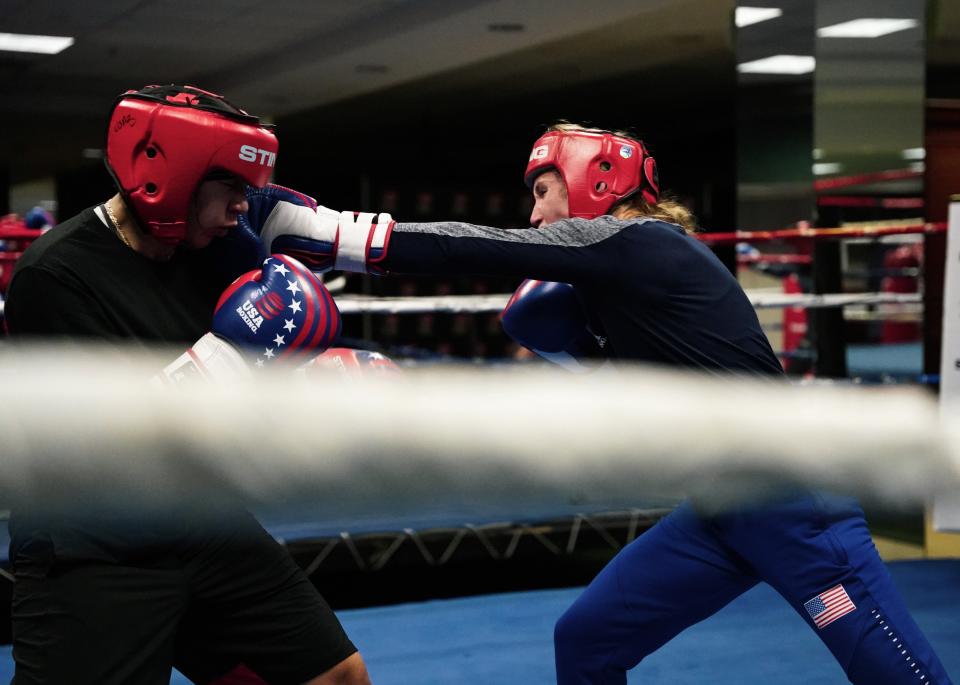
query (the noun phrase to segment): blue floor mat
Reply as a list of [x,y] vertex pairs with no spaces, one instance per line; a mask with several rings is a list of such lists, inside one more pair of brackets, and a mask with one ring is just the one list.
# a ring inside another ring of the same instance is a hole
[[[546,685],[553,683],[552,623],[581,591],[575,588],[471,597],[339,612],[343,625],[364,654],[374,685],[478,685],[503,684]],[[632,671],[628,682],[650,685],[732,685],[748,682],[763,682],[778,685],[841,685],[847,682],[839,666],[809,628],[772,589],[762,584],[743,595],[716,615],[684,632]],[[960,560],[895,562],[888,565],[915,618],[933,644],[949,672],[956,680],[960,667]],[[0,649],[0,680],[7,682],[13,671],[9,646]],[[176,673],[170,683],[183,685],[189,682]]]
[[[349,634],[363,652],[375,685],[487,685],[495,683],[553,684],[552,623],[580,592],[579,588],[495,595],[344,612],[340,616]],[[628,682],[652,685],[733,685],[748,682],[762,682],[780,685],[840,685],[848,681],[824,645],[778,594],[764,584],[749,591],[711,618],[685,631],[631,672]],[[889,567],[916,619],[952,675],[960,672],[960,561],[893,562]]]

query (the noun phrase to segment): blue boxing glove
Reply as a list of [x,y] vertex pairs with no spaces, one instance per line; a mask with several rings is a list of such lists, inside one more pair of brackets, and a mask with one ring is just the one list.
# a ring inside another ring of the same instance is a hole
[[601,350],[598,340],[589,329],[589,323],[573,287],[568,284],[527,279],[523,282],[511,298],[501,314],[501,324],[504,330],[512,339],[545,359],[572,371],[582,372],[590,369],[583,361],[590,357],[596,357]]
[[285,187],[271,184],[261,189],[248,188],[246,196],[251,209],[237,221],[261,238],[268,251],[294,256],[316,272],[323,272],[333,269],[357,272],[379,272],[377,263],[385,257],[390,233],[394,224],[389,214],[356,213],[350,211],[340,212],[318,205],[314,199],[304,194]]
[[315,212],[318,207],[317,201],[313,198],[298,191],[275,184],[269,184],[262,188],[250,186],[245,186],[245,192],[248,205],[248,211],[238,217],[239,227],[257,235],[261,235],[271,216],[281,202],[306,208]]
[[165,378],[176,382],[195,375],[221,380],[247,375],[251,367],[262,367],[280,359],[299,361],[323,351],[333,344],[340,334],[341,322],[339,311],[331,295],[316,275],[295,259],[282,255],[273,255],[263,262],[262,268],[251,271],[236,279],[222,294],[215,308],[211,330],[164,371]]
[[24,217],[24,224],[26,228],[32,229],[36,229],[44,231],[48,230],[54,226],[56,222],[51,213],[39,206],[35,206],[27,212]]
[[214,240],[207,249],[210,255],[210,263],[215,265],[220,279],[231,281],[240,275],[261,265],[268,254],[267,247],[261,237],[262,229],[278,201],[282,200],[316,209],[316,203],[313,198],[273,184],[269,184],[263,188],[245,186],[245,193],[248,204],[248,211],[238,215],[236,228],[228,232],[226,236]]

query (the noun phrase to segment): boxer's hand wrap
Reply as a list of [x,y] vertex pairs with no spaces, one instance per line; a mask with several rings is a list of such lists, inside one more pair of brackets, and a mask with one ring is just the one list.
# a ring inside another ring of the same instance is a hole
[[250,367],[262,367],[278,359],[299,359],[326,349],[339,337],[341,322],[339,311],[331,296],[317,276],[295,259],[282,255],[273,255],[264,261],[262,268],[248,272],[237,279],[222,294],[216,306],[210,333],[206,334],[189,350],[164,370],[164,376],[172,381],[182,380],[192,374],[216,380],[227,379],[248,373]]
[[511,298],[501,314],[501,324],[504,330],[512,339],[543,358],[572,371],[590,370],[583,362],[585,358],[596,353],[600,348],[595,338],[588,328],[588,321],[573,287],[565,283],[548,282],[528,279],[523,282]]
[[383,271],[377,265],[386,255],[389,237],[395,222],[389,214],[354,213],[349,211],[339,212],[317,205],[313,198],[283,187],[271,185],[263,189],[250,189],[247,197],[250,208],[246,216],[249,224],[261,237],[270,252],[286,254],[301,260],[312,270],[322,272],[333,269],[346,271],[379,273]]

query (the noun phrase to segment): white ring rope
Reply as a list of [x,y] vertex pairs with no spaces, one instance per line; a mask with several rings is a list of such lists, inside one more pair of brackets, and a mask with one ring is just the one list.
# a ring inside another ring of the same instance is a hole
[[[336,294],[335,299],[342,314],[359,314],[478,313],[493,313],[502,311],[512,294],[388,297],[383,297],[348,294]],[[909,305],[922,304],[924,296],[920,293],[894,293],[878,292],[823,294],[792,294],[763,290],[747,290],[746,294],[756,309],[798,307],[810,309],[844,307],[852,305]],[[4,303],[0,299],[0,319],[3,315]]]
[[[346,294],[340,294],[335,298],[341,313],[348,314],[364,313],[375,314],[456,313],[490,313],[502,311],[512,294],[430,296],[398,297],[380,297]],[[810,309],[844,307],[852,305],[912,305],[924,302],[922,293],[892,293],[880,292],[824,294],[791,294],[761,290],[748,290],[747,295],[755,308],[776,308],[801,307]]]
[[337,374],[298,378],[287,369],[224,385],[198,384],[164,389],[148,387],[144,379],[163,365],[169,354],[118,366],[115,352],[80,358],[60,350],[47,356],[0,357],[0,377],[9,400],[0,414],[0,507],[23,502],[118,500],[132,512],[156,504],[188,506],[229,494],[253,503],[310,503],[313,517],[344,517],[354,513],[394,515],[471,503],[516,510],[530,503],[594,502],[631,505],[651,495],[693,494],[707,507],[758,496],[782,486],[826,487],[888,502],[916,502],[960,484],[960,450],[956,427],[940,420],[937,404],[919,389],[803,386],[630,367],[579,377],[549,370],[430,370],[356,381]]

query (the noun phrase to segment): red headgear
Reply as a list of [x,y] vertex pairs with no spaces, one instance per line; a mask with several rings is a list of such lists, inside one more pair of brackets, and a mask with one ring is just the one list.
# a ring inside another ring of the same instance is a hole
[[525,174],[525,182],[531,188],[537,175],[548,170],[556,170],[564,180],[567,190],[570,217],[594,218],[608,212],[615,203],[639,191],[649,204],[656,204],[659,194],[659,182],[654,158],[650,156],[642,142],[610,133],[588,130],[548,131],[537,140],[533,147]]
[[148,86],[138,91],[128,91],[117,98],[110,115],[106,135],[106,165],[123,197],[142,225],[161,241],[174,244],[184,240],[192,195],[201,181],[214,170],[235,175],[249,185],[260,187],[267,185],[275,163],[278,143],[271,126],[261,124],[259,119],[234,106],[221,96],[194,87],[172,85]]

